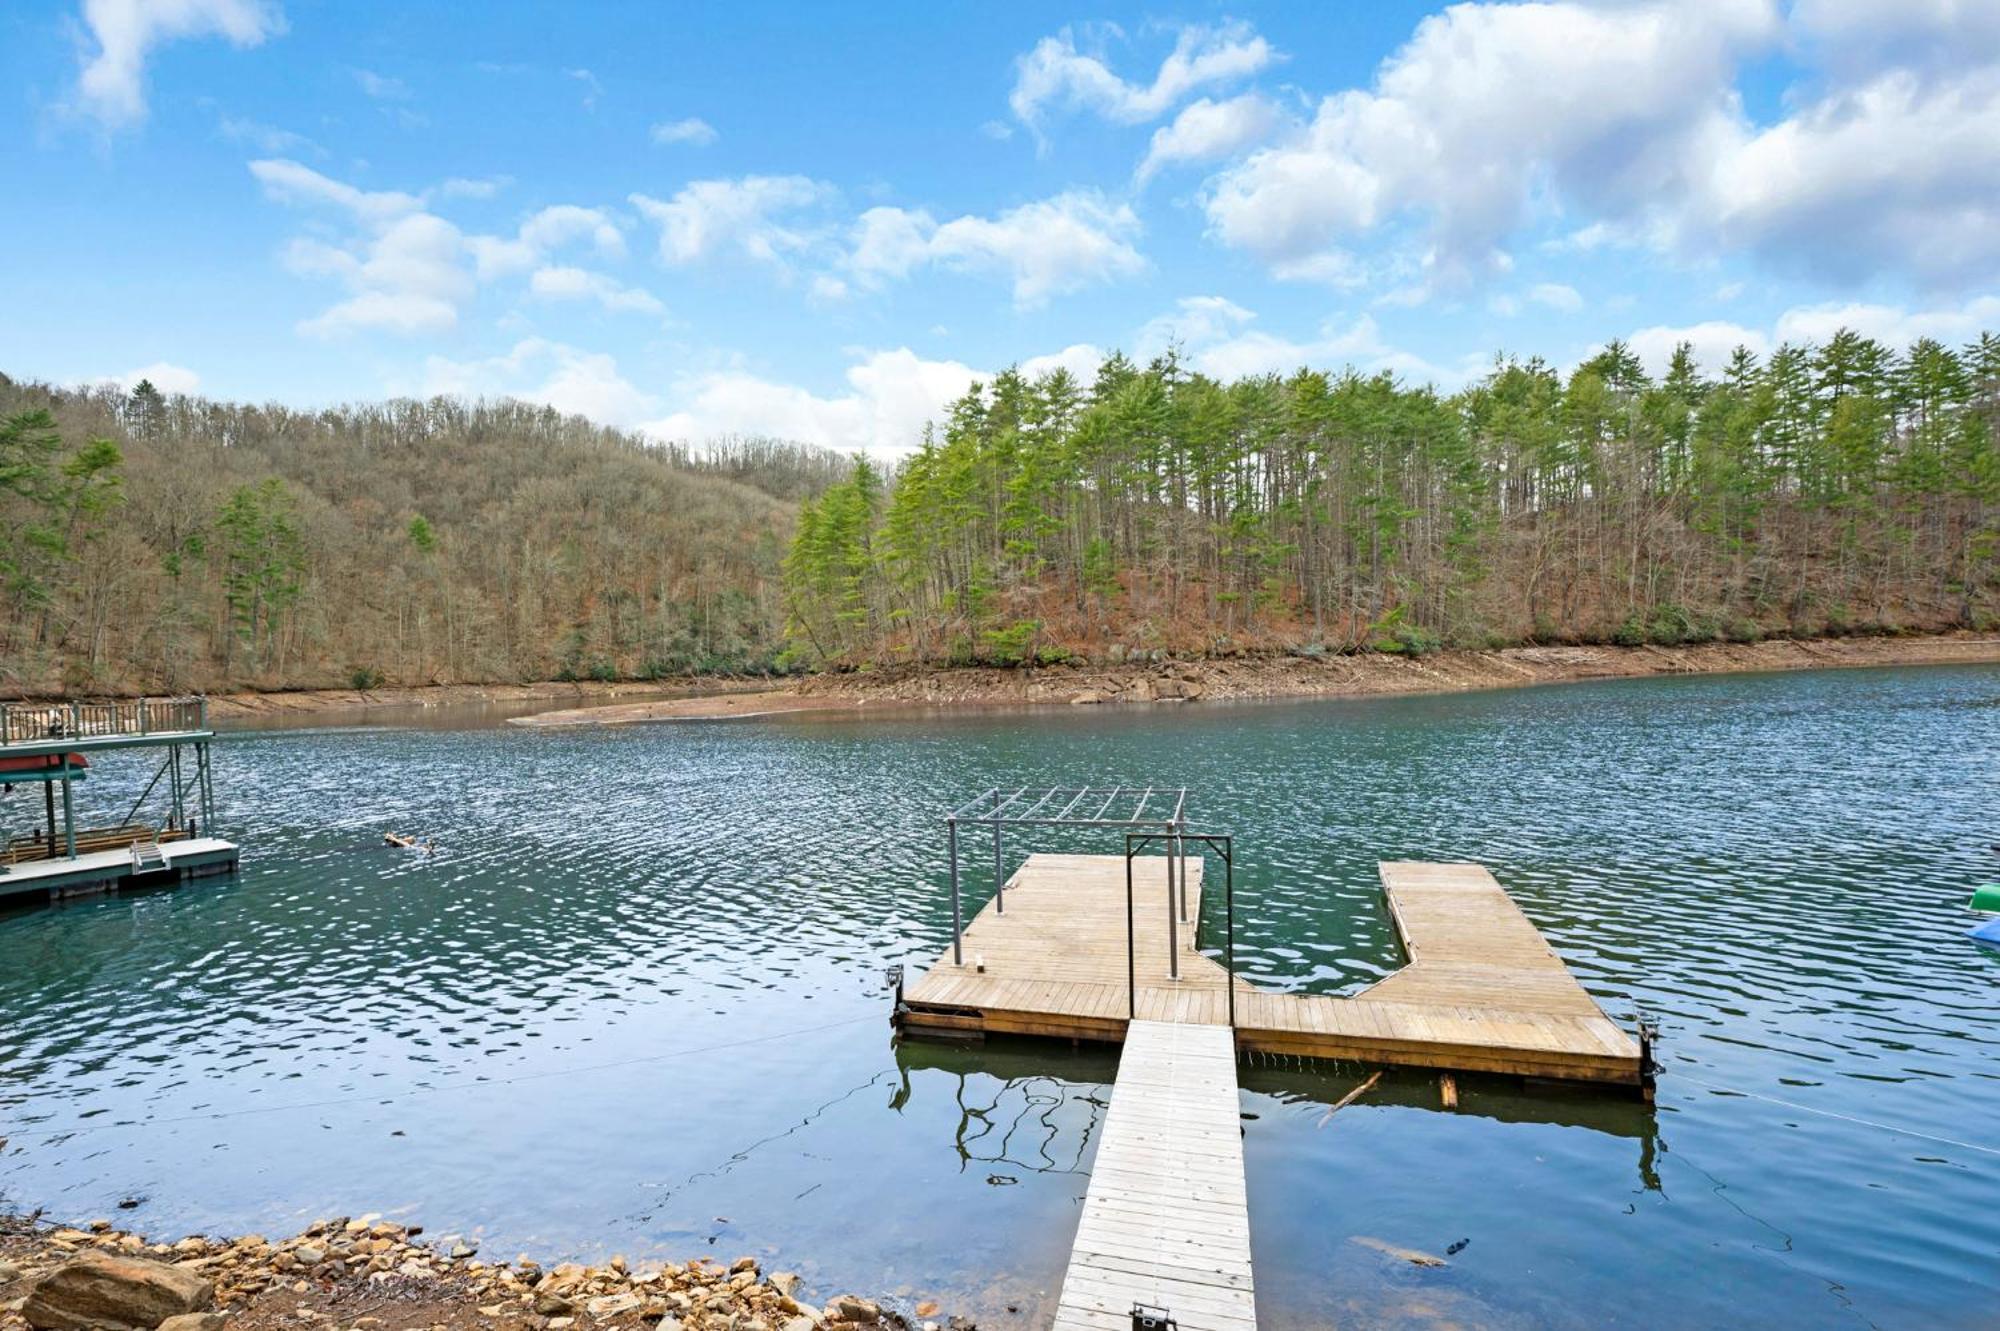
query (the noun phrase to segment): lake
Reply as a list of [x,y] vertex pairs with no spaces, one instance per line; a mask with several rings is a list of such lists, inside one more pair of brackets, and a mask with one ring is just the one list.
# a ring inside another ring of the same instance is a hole
[[[987,786],[1157,782],[1191,786],[1194,821],[1237,837],[1237,964],[1260,983],[1327,993],[1362,987],[1401,964],[1375,876],[1381,858],[1483,861],[1616,1019],[1650,1013],[1664,1031],[1658,1104],[1462,1077],[1459,1112],[1441,1111],[1435,1076],[1396,1073],[1329,1119],[1365,1068],[1246,1058],[1242,1110],[1260,1311],[1265,1326],[1991,1326],[2000,1271],[2000,960],[1967,941],[1969,891],[1999,877],[2000,667],[1652,679],[1433,697],[1166,707],[800,715],[763,721],[537,733],[435,711],[379,724],[237,732],[217,743],[219,831],[245,845],[241,873],[167,891],[0,913],[0,1205],[79,1220],[105,1214],[151,1234],[293,1232],[318,1215],[375,1211],[481,1237],[485,1257],[674,1259],[749,1254],[804,1274],[808,1291],[933,1299],[989,1328],[1037,1325],[1060,1282],[1116,1052],[1023,1041],[968,1048],[893,1040],[884,967],[929,961],[951,937],[941,812]],[[80,794],[94,819],[118,818],[150,772],[142,758],[107,755]],[[1466,1239],[1446,1268],[1418,1269],[1376,1245],[1440,1252]],[[384,847],[388,829],[435,840],[431,856]],[[1066,833],[1034,848],[1113,850],[1113,841]],[[8,827],[40,816],[19,794],[0,802]]]

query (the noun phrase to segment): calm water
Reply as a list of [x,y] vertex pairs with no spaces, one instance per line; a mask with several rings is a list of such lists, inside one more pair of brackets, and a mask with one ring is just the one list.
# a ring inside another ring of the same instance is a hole
[[[0,1202],[81,1220],[143,1196],[130,1221],[153,1232],[290,1230],[318,1214],[379,1210],[483,1235],[488,1255],[675,1257],[759,1253],[827,1294],[850,1288],[936,1299],[990,1327],[1028,1326],[1058,1283],[1115,1061],[1109,1054],[1022,1042],[969,1050],[891,1042],[882,967],[931,957],[949,939],[938,810],[987,785],[1184,779],[1203,822],[1238,834],[1239,962],[1268,983],[1331,992],[1366,984],[1399,964],[1373,873],[1381,857],[1484,860],[1615,1016],[1657,1015],[1669,1064],[1656,1107],[1468,1080],[1458,1114],[1440,1112],[1434,1079],[1395,1076],[1329,1122],[1325,1108],[1359,1080],[1355,1068],[1247,1062],[1243,1103],[1259,1299],[1267,1326],[1993,1325],[2000,1296],[2000,1154],[2000,1060],[2000,958],[1965,941],[1967,893],[2000,873],[1994,812],[2000,756],[2000,668],[1642,681],[1393,701],[790,720],[581,733],[385,728],[245,733],[217,746],[224,830],[247,845],[242,873],[171,892],[0,914]],[[107,759],[84,791],[99,814],[122,815],[141,761]],[[1357,1239],[1437,1252],[1470,1239],[1445,1270],[1416,1269]],[[387,828],[435,838],[432,858],[382,848]]]

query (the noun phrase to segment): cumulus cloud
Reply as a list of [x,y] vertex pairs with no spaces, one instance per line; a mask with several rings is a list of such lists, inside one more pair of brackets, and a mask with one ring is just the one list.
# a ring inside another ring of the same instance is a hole
[[1000,274],[1010,281],[1015,304],[1025,308],[1041,305],[1054,296],[1143,271],[1146,262],[1133,245],[1141,226],[1130,205],[1114,203],[1092,191],[1071,191],[987,217],[967,215],[939,224],[927,211],[878,206],[863,213],[851,229],[847,266],[860,280],[872,284],[904,277],[920,266],[933,264],[952,270]]
[[1043,39],[1016,61],[1016,80],[1008,101],[1014,114],[1024,124],[1036,129],[1049,109],[1090,110],[1116,123],[1135,124],[1158,118],[1195,91],[1211,85],[1239,80],[1262,71],[1278,57],[1272,46],[1246,23],[1228,22],[1216,25],[1191,25],[1180,29],[1174,48],[1148,84],[1130,82],[1113,73],[1100,55],[1081,52],[1074,28]]
[[718,137],[717,132],[707,121],[694,117],[655,123],[650,130],[651,141],[657,145],[680,145],[705,146],[714,143]]
[[1660,199],[1685,199],[1707,149],[1726,133],[1735,101],[1733,78],[1739,58],[1773,39],[1776,20],[1766,0],[1723,0],[1699,6],[1640,4],[1603,8],[1558,0],[1535,4],[1458,5],[1422,21],[1409,42],[1382,65],[1373,88],[1326,96],[1310,122],[1289,139],[1255,153],[1213,181],[1205,203],[1211,230],[1225,244],[1249,250],[1282,268],[1331,252],[1350,238],[1409,217],[1426,227],[1437,273],[1448,278],[1493,271],[1501,241],[1524,221],[1540,186],[1594,213],[1620,217],[1642,213]]
[[633,428],[661,405],[656,397],[634,386],[621,374],[614,357],[543,338],[527,338],[516,343],[506,354],[463,362],[433,355],[425,361],[424,394],[469,397],[507,397],[550,406],[561,412],[580,415],[602,424]]
[[1451,390],[1470,380],[1480,368],[1475,356],[1455,366],[1441,366],[1386,344],[1374,320],[1364,314],[1345,324],[1329,319],[1312,337],[1297,339],[1254,327],[1256,313],[1220,296],[1200,296],[1180,299],[1173,311],[1155,318],[1142,327],[1134,343],[1139,354],[1146,359],[1178,346],[1186,364],[1221,381],[1270,374],[1287,374],[1302,368],[1337,371],[1349,367],[1371,374],[1384,371]]
[[354,68],[351,73],[357,84],[365,95],[375,100],[390,101],[408,100],[410,93],[408,86],[400,79],[360,68]]
[[1901,351],[1922,337],[1961,346],[2000,324],[2000,296],[1982,295],[1961,302],[1920,309],[1878,303],[1833,301],[1799,305],[1781,312],[1767,328],[1726,321],[1709,321],[1683,326],[1657,325],[1639,329],[1625,339],[1653,376],[1663,373],[1677,344],[1691,342],[1697,364],[1708,374],[1719,372],[1739,345],[1762,357],[1782,343],[1820,345],[1845,328]]
[[284,21],[276,6],[259,0],[84,0],[82,18],[96,49],[83,51],[77,91],[80,107],[110,129],[142,122],[147,112],[145,68],[150,51],[164,43],[185,38],[217,36],[240,48],[253,47],[284,30]]
[[1561,283],[1545,282],[1533,285],[1527,293],[1528,299],[1552,309],[1572,313],[1582,308],[1583,298],[1574,287]]
[[605,274],[571,266],[551,266],[537,269],[530,277],[529,289],[532,294],[547,300],[564,301],[593,300],[608,311],[659,314],[665,309],[657,298],[642,288],[626,286]]
[[1147,153],[1135,175],[1142,184],[1161,169],[1177,164],[1205,162],[1226,158],[1268,138],[1281,120],[1277,107],[1258,93],[1248,93],[1219,103],[1205,97],[1186,106],[1171,124],[1154,131]]
[[191,395],[199,391],[201,379],[194,370],[163,361],[158,361],[113,377],[112,381],[129,393],[142,381],[149,382],[164,395]]
[[784,268],[791,256],[810,245],[815,231],[787,218],[836,197],[832,187],[799,175],[773,176],[750,175],[736,179],[716,179],[691,182],[668,201],[636,193],[629,198],[636,209],[659,227],[659,255],[667,264],[684,265],[732,253]]
[[539,210],[522,223],[514,237],[474,236],[467,242],[482,280],[523,272],[540,264],[551,252],[568,245],[587,241],[602,258],[619,258],[625,254],[624,237],[614,221],[601,210],[574,205],[555,205]]

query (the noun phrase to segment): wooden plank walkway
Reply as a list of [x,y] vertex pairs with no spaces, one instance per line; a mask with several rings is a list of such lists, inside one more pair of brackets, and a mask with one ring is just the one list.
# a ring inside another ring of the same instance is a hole
[[[1410,1066],[1637,1085],[1643,1084],[1641,1052],[1635,1040],[1608,1018],[1486,869],[1474,864],[1384,863],[1380,869],[1389,909],[1411,961],[1401,971],[1351,997],[1272,993],[1235,981],[1236,1041],[1238,1048]],[[1132,1016],[1123,856],[1031,855],[1009,882],[1004,915],[990,902],[965,930],[963,965],[954,965],[949,948],[905,991],[903,1024],[914,1031],[1021,1034],[1121,1041]],[[1134,864],[1137,1018],[1226,1026],[1231,986],[1225,968],[1195,950],[1202,887],[1197,864],[1190,862],[1186,925],[1172,927],[1179,979],[1170,975],[1166,859],[1146,856]]]
[[1255,1331],[1256,1324],[1234,1047],[1227,1027],[1141,1020],[1130,1023],[1053,1327],[1058,1331],[1129,1331],[1134,1303],[1167,1309],[1183,1331]]

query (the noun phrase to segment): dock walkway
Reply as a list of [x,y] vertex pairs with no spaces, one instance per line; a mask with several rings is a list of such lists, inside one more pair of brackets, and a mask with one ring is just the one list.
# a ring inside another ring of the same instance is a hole
[[1056,1331],[1129,1331],[1135,1302],[1168,1310],[1182,1331],[1255,1331],[1256,1322],[1234,1047],[1226,1027],[1140,1020],[1130,1024],[1053,1326]]

